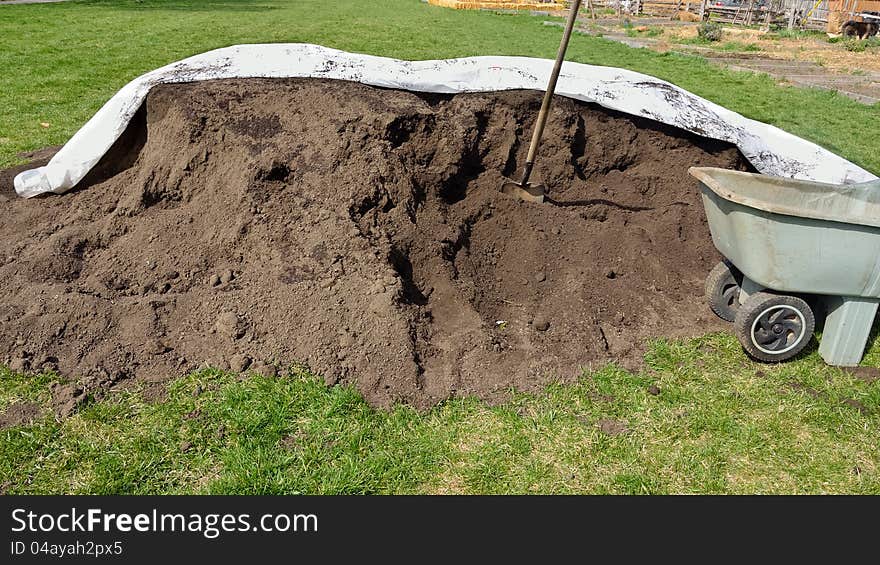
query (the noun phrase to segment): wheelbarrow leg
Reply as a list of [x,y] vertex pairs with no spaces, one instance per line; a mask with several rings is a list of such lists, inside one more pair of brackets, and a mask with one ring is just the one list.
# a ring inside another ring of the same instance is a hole
[[880,300],[868,298],[827,296],[825,300],[827,314],[819,351],[820,355],[829,365],[840,366],[857,366],[861,360]]
[[742,304],[752,295],[765,289],[744,275],[740,286],[740,290],[738,299],[740,304]]

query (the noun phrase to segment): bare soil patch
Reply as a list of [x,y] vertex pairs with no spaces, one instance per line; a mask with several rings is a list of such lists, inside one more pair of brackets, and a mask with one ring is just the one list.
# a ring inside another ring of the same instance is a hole
[[843,368],[843,371],[865,382],[870,383],[880,379],[880,369],[875,367],[860,366],[856,367],[851,367]]
[[648,337],[697,335],[719,327],[702,301],[703,278],[718,258],[710,240],[696,185],[685,171],[693,165],[749,169],[737,148],[652,122],[558,97],[537,169],[552,191],[553,204],[524,204],[497,192],[503,175],[515,176],[523,161],[541,93],[523,90],[488,94],[424,95],[335,81],[297,80],[230,80],[156,87],[126,134],[78,191],[25,201],[12,194],[12,170],[0,173],[0,360],[26,371],[50,368],[79,381],[66,404],[75,405],[82,396],[133,381],[149,387],[206,364],[227,369],[273,373],[279,365],[302,361],[329,383],[353,382],[374,406],[403,401],[423,408],[455,394],[500,401],[512,387],[533,391],[551,380],[574,380],[584,368],[611,361],[636,365]]
[[0,430],[12,427],[31,424],[42,416],[42,412],[38,404],[27,402],[16,403],[9,406],[2,412],[0,412]]

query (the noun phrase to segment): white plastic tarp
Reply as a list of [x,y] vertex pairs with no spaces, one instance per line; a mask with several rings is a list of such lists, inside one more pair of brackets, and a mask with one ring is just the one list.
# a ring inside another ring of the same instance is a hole
[[[553,64],[551,60],[520,57],[486,56],[444,60],[408,61],[346,52],[310,44],[249,44],[217,49],[170,64],[136,78],[120,90],[77,132],[46,166],[22,172],[14,180],[16,192],[25,198],[49,192],[63,193],[77,185],[122,134],[152,87],[165,83],[178,83],[231,78],[273,78],[306,77],[355,81],[374,86],[423,92],[444,93],[479,92],[519,89],[544,90]],[[812,143],[772,126],[749,119],[659,79],[624,69],[565,62],[557,87],[557,94],[637,116],[645,117],[701,135],[735,144],[758,171],[770,175],[842,184],[873,180],[877,177],[854,164]]]

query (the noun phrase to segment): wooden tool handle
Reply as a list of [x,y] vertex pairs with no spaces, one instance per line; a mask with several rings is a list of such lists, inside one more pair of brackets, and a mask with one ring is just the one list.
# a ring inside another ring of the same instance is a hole
[[531,140],[521,185],[526,185],[529,179],[548,115],[553,96],[572,32],[582,0],[573,0],[555,62],[545,94]]

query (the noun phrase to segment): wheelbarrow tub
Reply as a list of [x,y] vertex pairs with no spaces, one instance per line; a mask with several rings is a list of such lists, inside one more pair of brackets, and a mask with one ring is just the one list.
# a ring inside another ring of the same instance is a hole
[[702,197],[714,246],[747,277],[761,286],[781,292],[876,298],[880,296],[880,180],[846,186],[795,180],[716,168],[692,167],[688,172],[700,181]]

